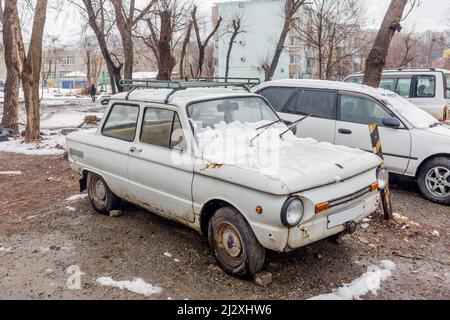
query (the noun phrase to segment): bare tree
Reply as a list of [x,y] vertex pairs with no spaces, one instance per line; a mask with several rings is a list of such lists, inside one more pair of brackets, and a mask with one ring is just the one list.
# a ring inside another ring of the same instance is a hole
[[122,0],[110,0],[114,7],[116,22],[117,20],[117,27],[120,33],[122,41],[124,57],[124,78],[131,79],[133,70],[134,58],[134,50],[132,33],[135,26],[151,9],[158,1],[154,0],[148,1],[148,4],[142,9],[137,9],[135,0],[129,0],[128,10],[126,10],[126,2]]
[[279,62],[282,53],[285,47],[285,43],[290,30],[291,30],[293,21],[296,15],[299,11],[301,7],[305,4],[306,0],[286,0],[284,8],[284,19],[283,28],[278,41],[272,60],[268,69],[265,75],[266,81],[271,80],[274,74]]
[[230,35],[230,38],[228,42],[228,47],[226,56],[226,60],[225,77],[228,78],[229,74],[230,66],[231,54],[237,37],[241,34],[246,32],[247,31],[243,30],[242,24],[243,18],[243,14],[238,14],[228,23],[227,27],[227,31],[224,33]]
[[179,61],[179,75],[180,79],[184,79],[186,74],[185,69],[185,59],[187,51],[188,46],[190,42],[190,40],[192,29],[193,23],[194,22],[190,21],[187,28],[183,42]]
[[123,88],[119,85],[122,78],[121,73],[123,67],[123,63],[109,48],[108,43],[108,39],[114,24],[114,19],[110,17],[111,14],[108,10],[106,0],[82,0],[84,6],[79,6],[75,0],[73,3],[78,6],[88,22],[97,39],[101,52],[108,70],[111,81],[112,92],[123,91]]
[[362,31],[360,26],[363,22],[364,11],[360,1],[356,0],[337,0],[333,1],[323,0],[314,0],[311,7],[306,8],[296,21],[293,33],[306,43],[311,48],[318,63],[318,75],[320,79],[333,79],[333,72],[337,72],[341,62],[361,53],[367,45],[367,41],[362,36]]
[[203,41],[200,32],[199,21],[197,15],[197,6],[194,6],[191,15],[196,37],[198,49],[198,63],[197,70],[195,73],[195,77],[200,77],[203,73],[203,69],[205,61],[205,56],[206,50],[211,39],[217,32],[219,28],[222,21],[223,21],[222,17],[219,17],[212,30],[206,37]]
[[4,55],[7,72],[4,93],[4,97],[3,114],[1,123],[4,127],[9,128],[13,135],[19,135],[19,91],[21,75],[22,65],[25,58],[24,55],[25,51],[23,48],[22,34],[17,7],[17,4],[15,0],[5,0],[5,7],[2,21],[3,23],[3,33]]
[[46,18],[48,0],[37,0],[34,12],[34,18],[30,42],[27,54],[22,54],[25,58],[23,63],[22,78],[23,87],[24,91],[25,105],[27,117],[25,136],[26,141],[35,141],[41,139],[40,132],[40,108],[39,85],[42,61],[42,52],[44,29]]
[[420,5],[420,0],[409,0],[411,6],[403,19],[402,19],[405,8],[408,3],[408,0],[392,0],[377,35],[372,48],[366,61],[366,65],[363,83],[374,87],[378,87],[381,79],[382,72],[386,62],[386,59],[391,41],[396,31],[400,32],[402,28],[400,23],[407,17],[414,7]]
[[[186,26],[191,24],[186,20],[192,4],[188,1],[181,2],[176,0],[158,0],[146,21],[149,31],[149,37],[141,37],[146,45],[152,50],[158,65],[158,72],[157,79],[162,80],[170,80],[174,69],[176,65],[175,50],[186,32]],[[190,26],[187,31],[190,35]]]
[[386,62],[385,67],[390,68],[397,68],[406,67],[415,62],[419,63],[419,52],[420,40],[415,34],[413,28],[412,30],[403,34],[399,34],[394,37],[389,48],[388,54],[386,58]]

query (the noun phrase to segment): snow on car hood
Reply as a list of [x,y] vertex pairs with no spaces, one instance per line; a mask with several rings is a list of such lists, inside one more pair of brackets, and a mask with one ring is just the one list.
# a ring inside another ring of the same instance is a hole
[[[212,128],[196,130],[196,135],[203,163],[201,173],[249,187],[275,194],[285,194],[303,191],[344,180],[379,166],[382,161],[376,156],[367,152],[342,146],[336,146],[328,143],[318,142],[312,139],[300,139],[289,131],[281,140],[279,135],[288,128],[283,124],[275,125],[265,131],[251,143],[251,139],[263,131],[255,129],[268,122],[246,123],[235,122],[230,124],[221,123]],[[373,182],[368,180],[368,185]]]

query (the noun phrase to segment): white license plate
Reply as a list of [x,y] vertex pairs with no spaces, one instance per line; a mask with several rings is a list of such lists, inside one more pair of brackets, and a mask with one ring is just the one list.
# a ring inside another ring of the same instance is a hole
[[342,225],[347,222],[354,220],[360,216],[365,212],[365,206],[366,206],[365,202],[363,202],[351,208],[341,212],[331,215],[328,216],[328,229],[330,229],[337,226]]

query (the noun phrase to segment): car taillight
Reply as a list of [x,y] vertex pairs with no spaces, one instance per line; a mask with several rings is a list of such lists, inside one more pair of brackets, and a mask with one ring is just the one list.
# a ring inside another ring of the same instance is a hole
[[445,106],[443,110],[443,120],[444,122],[448,120],[448,113],[449,109],[448,106]]

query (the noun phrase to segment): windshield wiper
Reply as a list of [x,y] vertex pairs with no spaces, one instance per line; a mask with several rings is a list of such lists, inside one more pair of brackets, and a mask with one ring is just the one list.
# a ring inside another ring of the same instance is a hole
[[305,120],[310,117],[312,116],[310,115],[306,115],[306,116],[298,120],[293,123],[292,124],[287,130],[283,132],[279,135],[281,139],[287,132],[288,132],[293,128],[298,125]]
[[273,122],[257,128],[255,129],[258,130],[265,129],[259,133],[254,137],[251,139],[250,140],[250,146],[252,146],[254,140],[256,139],[263,133],[267,130],[274,125],[283,121],[285,121],[282,119],[278,119],[278,120]]

